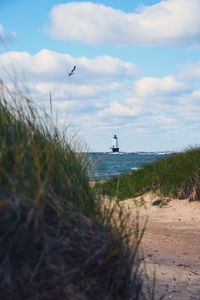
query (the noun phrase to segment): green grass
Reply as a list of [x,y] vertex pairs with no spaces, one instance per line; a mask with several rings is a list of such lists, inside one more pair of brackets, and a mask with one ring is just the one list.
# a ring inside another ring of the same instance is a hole
[[57,196],[62,197],[78,206],[82,212],[87,212],[87,214],[95,214],[96,206],[89,184],[87,172],[87,162],[81,154],[77,154],[73,148],[59,132],[56,128],[49,129],[40,119],[38,115],[29,104],[25,107],[19,106],[10,106],[6,103],[0,102],[0,123],[1,149],[0,164],[1,164],[0,175],[2,185],[3,193],[8,194],[12,189],[19,197],[23,196],[24,200],[33,202],[37,205],[48,203],[54,206],[52,197],[48,197],[53,191]]
[[164,158],[151,164],[147,164],[142,168],[121,176],[113,178],[100,185],[100,188],[103,194],[109,195],[112,197],[117,197],[118,200],[122,200],[131,197],[135,197],[141,195],[146,192],[151,191],[161,195],[183,199],[188,198],[191,200],[200,200],[200,147],[192,147],[194,148],[189,148],[183,152]]
[[[141,291],[142,282],[139,269],[138,250],[143,231],[135,236],[132,251],[129,247],[131,231],[126,227],[126,219],[119,205],[109,206],[102,212],[101,205],[102,199],[98,193],[91,188],[88,175],[88,163],[85,156],[67,141],[64,134],[60,134],[48,118],[42,119],[27,99],[22,95],[10,92],[4,85],[0,95],[0,239],[0,298],[6,300],[34,299],[39,300],[62,299],[79,300],[77,299],[99,300],[138,299]],[[117,215],[117,223],[113,222],[113,217]]]

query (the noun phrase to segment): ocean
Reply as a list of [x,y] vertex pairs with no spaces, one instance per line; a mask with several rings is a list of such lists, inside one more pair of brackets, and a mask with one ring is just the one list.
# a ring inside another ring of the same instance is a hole
[[86,153],[89,160],[90,166],[90,178],[93,180],[97,180],[108,179],[114,176],[122,174],[141,167],[145,164],[153,162],[166,156],[171,154],[171,152],[141,152],[129,153],[123,152],[115,153],[109,152],[107,153],[99,152]]

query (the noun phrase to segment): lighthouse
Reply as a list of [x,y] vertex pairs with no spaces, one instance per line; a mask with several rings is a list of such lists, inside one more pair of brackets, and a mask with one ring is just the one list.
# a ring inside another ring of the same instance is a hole
[[113,137],[112,144],[112,148],[111,146],[112,152],[119,152],[118,141],[118,137],[117,139],[116,133]]

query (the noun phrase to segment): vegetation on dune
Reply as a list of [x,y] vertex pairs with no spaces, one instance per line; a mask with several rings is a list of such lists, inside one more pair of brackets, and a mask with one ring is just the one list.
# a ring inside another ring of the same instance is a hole
[[103,194],[109,195],[112,197],[117,197],[117,199],[122,200],[131,197],[135,197],[149,191],[152,191],[160,195],[181,199],[200,200],[200,147],[195,147],[187,149],[183,152],[172,155],[150,164],[147,164],[142,168],[121,176],[113,178],[100,185],[100,188]]
[[49,129],[31,106],[29,102],[20,95],[11,94],[4,85],[0,97],[0,223],[0,298],[5,300],[38,299],[44,300],[53,299],[87,299],[96,300],[139,299],[142,283],[139,277],[139,261],[137,255],[137,251],[141,236],[137,234],[134,242],[135,252],[130,251],[129,244],[129,236],[121,210],[119,210],[118,222],[113,222],[113,208],[102,211],[100,203],[100,196],[92,190],[89,183],[87,163],[85,156],[78,154],[60,133],[51,125]]
[[56,128],[48,128],[29,104],[27,107],[17,106],[12,106],[8,107],[8,103],[0,102],[0,130],[1,142],[0,149],[1,153],[0,160],[1,167],[0,174],[2,192],[6,194],[12,190],[16,192],[19,197],[23,197],[25,202],[31,201],[38,205],[48,201],[48,204],[53,201],[50,196],[53,192],[58,196],[62,197],[78,206],[83,211],[95,215],[96,206],[89,184],[87,172],[87,162],[81,154],[76,154],[71,145],[67,143],[63,135],[62,137]]

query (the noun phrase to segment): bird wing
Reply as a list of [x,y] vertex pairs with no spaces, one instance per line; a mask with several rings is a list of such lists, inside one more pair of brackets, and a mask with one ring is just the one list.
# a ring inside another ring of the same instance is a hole
[[68,73],[68,76],[71,76],[74,72],[76,68],[76,66],[74,66],[72,70]]

